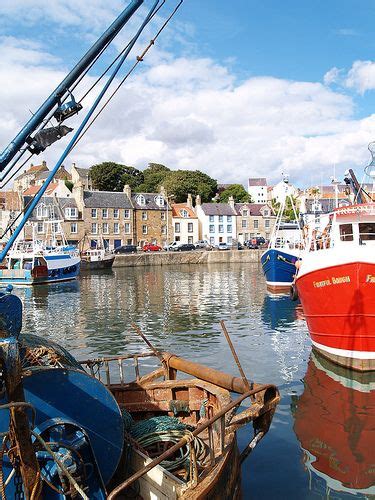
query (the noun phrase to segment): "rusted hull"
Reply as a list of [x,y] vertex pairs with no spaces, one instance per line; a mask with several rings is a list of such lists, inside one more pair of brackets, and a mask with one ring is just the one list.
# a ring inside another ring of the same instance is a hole
[[84,271],[92,271],[106,269],[111,269],[115,258],[115,256],[101,260],[95,261],[90,261],[82,259],[81,264],[81,270]]

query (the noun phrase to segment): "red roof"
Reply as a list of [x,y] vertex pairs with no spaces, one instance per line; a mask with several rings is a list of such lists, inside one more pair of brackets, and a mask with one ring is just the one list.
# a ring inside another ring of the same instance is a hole
[[186,210],[188,214],[188,218],[197,218],[197,217],[194,211],[188,205],[184,203],[179,203],[181,204],[173,204],[171,205],[172,209],[172,216],[175,217],[182,217],[181,210]]
[[[24,196],[33,196],[38,193],[39,190],[41,186],[37,185],[32,185],[34,186],[31,186],[25,191],[23,193]],[[47,188],[44,194],[45,196],[49,196],[52,195],[55,190],[58,186],[58,183],[51,183]]]

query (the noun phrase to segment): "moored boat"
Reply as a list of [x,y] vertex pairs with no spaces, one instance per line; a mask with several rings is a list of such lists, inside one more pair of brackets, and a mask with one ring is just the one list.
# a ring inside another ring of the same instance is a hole
[[114,254],[103,249],[90,249],[83,252],[81,252],[81,269],[85,271],[97,270],[102,269],[110,269],[112,266],[115,258]]
[[302,395],[293,397],[292,412],[295,421],[294,430],[303,451],[303,464],[309,475],[309,483],[312,495],[318,497],[338,498],[336,494],[364,499],[372,498],[375,493],[375,470],[373,466],[373,452],[375,444],[375,436],[373,424],[375,417],[374,397],[375,373],[360,373],[337,365],[317,353],[312,353],[304,380],[304,391]]
[[314,348],[336,363],[358,370],[375,370],[375,263],[375,203],[362,203],[334,210],[329,224],[322,235],[315,235],[302,259],[296,279],[296,287],[301,301]]
[[[279,207],[275,224],[267,249],[261,256],[261,263],[267,286],[270,291],[277,292],[288,290],[293,283],[296,272],[295,262],[301,258],[301,251],[303,247],[303,235],[298,220],[296,208],[292,197],[288,192],[288,179],[284,178],[285,195]],[[287,224],[283,222],[285,215],[285,211],[288,200],[296,222]]]

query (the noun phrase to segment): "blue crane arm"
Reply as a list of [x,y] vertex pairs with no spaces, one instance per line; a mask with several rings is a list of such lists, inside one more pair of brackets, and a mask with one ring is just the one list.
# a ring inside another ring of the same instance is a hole
[[100,53],[105,46],[110,43],[129,20],[136,11],[143,3],[144,0],[132,0],[128,6],[88,51],[52,93],[27,123],[23,127],[19,133],[0,155],[0,172],[2,172],[24,145],[28,137],[39,127],[50,112],[60,103],[62,98]]

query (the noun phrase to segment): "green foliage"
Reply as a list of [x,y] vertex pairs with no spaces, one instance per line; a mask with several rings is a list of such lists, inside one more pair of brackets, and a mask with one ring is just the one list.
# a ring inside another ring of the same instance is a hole
[[74,185],[73,182],[72,182],[69,180],[65,179],[65,181],[64,181],[67,188],[72,192],[73,190]]
[[143,171],[143,182],[137,186],[136,191],[139,192],[158,192],[159,188],[163,184],[165,177],[170,173],[170,169],[163,165],[154,163],[149,163],[148,167]]
[[215,195],[217,190],[217,181],[201,171],[178,170],[176,171],[170,171],[164,179],[163,185],[168,195],[173,194],[175,197],[175,201],[179,203],[186,201],[188,194],[196,195],[201,194],[202,202],[210,202]]
[[93,184],[94,189],[97,189],[103,191],[122,191],[125,184],[129,184],[132,189],[134,189],[143,182],[143,173],[136,168],[113,162],[102,162],[104,163],[93,165],[90,169],[89,174]]
[[219,194],[218,201],[221,202],[228,202],[230,196],[233,196],[235,203],[251,203],[251,196],[249,195],[241,184],[233,184]]
[[[290,197],[288,195],[286,202],[283,215],[286,222],[290,222],[291,221],[296,220]],[[277,214],[280,207],[280,203],[273,199],[271,203],[273,208],[275,212],[275,214]],[[296,205],[296,201],[294,197],[292,197],[297,216],[297,221],[299,218],[299,209],[297,209]]]

